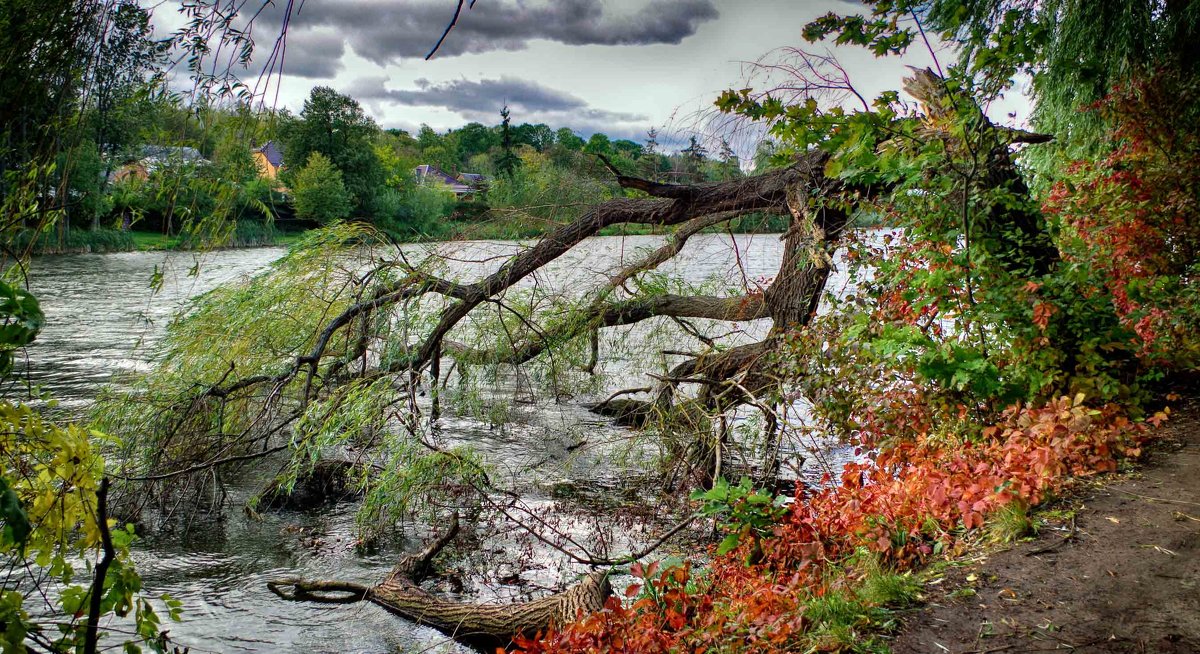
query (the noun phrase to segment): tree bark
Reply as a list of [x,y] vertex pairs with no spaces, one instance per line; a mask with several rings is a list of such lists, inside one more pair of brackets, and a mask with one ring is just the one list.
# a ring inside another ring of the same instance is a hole
[[466,644],[485,649],[509,646],[517,634],[532,636],[553,626],[562,626],[601,609],[611,592],[605,571],[594,571],[586,576],[581,582],[562,592],[529,602],[510,604],[475,604],[450,601],[433,596],[405,577],[391,577],[382,584],[371,589],[367,597],[372,602],[415,623],[429,626]]
[[341,604],[366,600],[415,623],[432,627],[458,641],[486,651],[509,647],[517,635],[532,636],[553,626],[561,626],[601,609],[611,592],[607,571],[594,570],[573,586],[561,592],[527,602],[508,604],[478,604],[448,600],[435,596],[419,585],[431,572],[433,558],[458,535],[460,526],[456,515],[447,531],[420,552],[402,557],[385,580],[373,587],[342,581],[309,581],[290,579],[269,581],[266,586],[275,594],[286,600]]
[[[1013,163],[1009,147],[1014,142],[1036,143],[1048,141],[1050,137],[999,127],[993,124],[971,98],[951,91],[943,79],[931,70],[913,68],[913,76],[904,80],[904,89],[922,104],[926,115],[924,122],[927,135],[944,140],[959,158],[973,162],[969,170],[960,171],[969,190],[986,192],[994,197],[983,197],[981,214],[963,226],[969,238],[973,239],[1010,272],[1022,276],[1043,276],[1052,270],[1060,260],[1060,255],[1046,227],[1044,217],[1032,199],[1027,185]],[[948,120],[959,121],[969,126],[967,138],[960,138],[943,122]],[[964,207],[964,216],[970,216],[969,208]]]

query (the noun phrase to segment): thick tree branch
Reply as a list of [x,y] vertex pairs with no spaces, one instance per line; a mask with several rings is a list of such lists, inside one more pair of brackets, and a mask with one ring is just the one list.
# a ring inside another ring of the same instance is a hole
[[97,523],[100,531],[102,544],[102,555],[96,566],[92,585],[89,594],[88,614],[83,651],[86,654],[96,654],[99,635],[99,625],[106,575],[116,555],[108,522],[107,504],[110,482],[107,477],[102,479],[97,495]]
[[692,193],[695,187],[691,186],[656,182],[623,174],[609,159],[602,154],[598,153],[596,155],[614,176],[620,187],[630,189],[639,190],[653,197],[675,199],[686,198]]
[[556,345],[598,328],[631,325],[654,317],[697,318],[725,321],[750,321],[769,317],[761,294],[726,298],[706,296],[688,296],[664,294],[594,305],[581,313],[571,315],[569,319],[505,350],[468,348],[460,344],[445,343],[446,350],[462,361],[477,364],[507,364],[518,365],[529,361]]
[[468,313],[489,297],[499,294],[604,228],[619,224],[635,224],[668,226],[680,224],[696,217],[728,212],[743,213],[786,206],[789,194],[803,188],[805,193],[816,190],[827,191],[834,185],[824,177],[824,166],[828,154],[812,150],[791,166],[749,178],[689,187],[689,193],[677,199],[615,199],[602,203],[574,222],[563,226],[543,238],[533,247],[514,257],[493,274],[469,287],[466,296],[446,310],[421,347],[412,367],[416,368],[426,364],[438,344]]
[[494,648],[508,646],[517,634],[531,635],[555,625],[560,625],[602,608],[604,601],[612,592],[605,571],[595,571],[585,576],[580,582],[564,591],[534,601],[511,604],[475,604],[448,600],[432,595],[418,585],[429,572],[432,560],[459,532],[457,514],[449,529],[420,552],[405,556],[381,584],[368,588],[352,582],[287,579],[268,581],[268,589],[285,600],[330,603],[350,603],[365,599],[415,623],[430,626],[460,641],[479,647]]

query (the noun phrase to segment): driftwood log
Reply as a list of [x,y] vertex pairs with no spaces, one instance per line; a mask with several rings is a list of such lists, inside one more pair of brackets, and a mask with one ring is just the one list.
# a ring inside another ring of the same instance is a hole
[[561,625],[601,609],[612,592],[605,571],[594,571],[566,590],[533,601],[508,604],[479,604],[449,600],[429,593],[419,585],[432,572],[432,559],[459,534],[460,525],[456,515],[448,530],[420,552],[402,557],[383,582],[373,587],[342,581],[286,579],[270,581],[266,585],[276,595],[286,600],[341,604],[368,601],[417,624],[430,626],[462,643],[489,651],[510,646],[517,635],[533,635],[554,625]]

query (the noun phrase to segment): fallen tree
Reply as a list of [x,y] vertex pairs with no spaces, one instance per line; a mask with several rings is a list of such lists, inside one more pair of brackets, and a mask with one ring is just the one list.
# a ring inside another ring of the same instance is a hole
[[429,626],[463,643],[488,651],[508,647],[516,635],[532,636],[553,626],[562,626],[602,608],[611,591],[606,571],[594,571],[586,575],[580,582],[561,592],[528,602],[507,604],[477,604],[447,600],[431,594],[419,585],[431,574],[433,559],[459,534],[460,526],[457,514],[446,531],[420,552],[404,556],[381,584],[371,587],[344,581],[285,579],[269,581],[266,586],[276,595],[285,600],[343,604],[366,600],[417,624]]
[[[627,175],[609,165],[619,186],[638,195],[610,199],[516,253],[491,272],[470,280],[454,279],[396,249],[389,258],[365,229],[350,226],[332,229],[246,285],[216,294],[173,328],[164,362],[137,390],[105,409],[108,430],[120,433],[132,425],[156,438],[128,461],[127,479],[179,487],[212,478],[224,467],[288,451],[284,480],[305,475],[329,448],[351,448],[361,453],[365,509],[380,522],[415,507],[488,503],[489,494],[504,492],[489,481],[483,457],[434,444],[442,394],[477,368],[570,367],[586,375],[597,374],[599,331],[659,320],[678,327],[694,348],[661,352],[673,362],[662,370],[643,370],[655,384],[618,391],[594,409],[640,428],[656,426],[668,437],[685,433],[689,442],[670,444],[671,455],[686,468],[682,476],[706,486],[727,471],[729,451],[738,446],[729,427],[728,412],[747,406],[764,417],[760,469],[777,474],[781,413],[798,368],[779,363],[786,342],[811,326],[854,210],[891,190],[888,181],[852,184],[830,171],[831,153],[812,147],[783,167],[753,177],[696,185],[666,184]],[[897,139],[939,139],[973,164],[941,172],[958,177],[961,194],[943,201],[961,205],[967,245],[982,248],[1011,275],[1034,278],[1057,265],[1057,255],[1009,155],[1010,144],[1042,138],[997,128],[965,97],[951,92],[932,71],[919,71],[907,85],[926,112],[896,118]],[[271,589],[288,600],[372,601],[397,614],[463,639],[503,645],[516,633],[528,633],[600,606],[609,591],[603,573],[592,573],[572,589],[533,602],[510,606],[472,605],[441,599],[420,588],[434,556],[453,538],[457,525],[420,554],[404,558],[386,581],[372,588],[340,582],[278,581]],[[691,237],[753,211],[789,215],[779,269],[765,289],[749,285],[728,294],[683,293],[641,282],[682,251]],[[607,272],[598,284],[568,299],[519,286],[602,229],[620,225],[648,225],[671,230],[661,246]],[[729,323],[770,321],[758,339],[716,339],[690,321]],[[557,538],[536,533],[546,523],[514,521],[548,546]],[[213,333],[225,335],[230,347],[213,351]],[[578,563],[604,560],[585,551],[571,555]],[[945,125],[950,119],[967,124],[965,133]],[[342,264],[336,255],[359,256],[355,264]],[[574,348],[584,356],[563,356]],[[875,143],[881,149],[904,145]]]
[[[415,434],[423,411],[415,398],[427,389],[434,398],[428,413],[436,420],[439,394],[450,378],[441,374],[445,365],[463,375],[470,366],[519,366],[555,356],[554,352],[584,338],[594,341],[596,331],[662,318],[688,326],[697,319],[734,323],[768,319],[773,326],[763,341],[728,347],[688,328],[702,350],[662,374],[655,401],[669,408],[682,384],[700,384],[702,403],[717,410],[746,403],[765,390],[771,377],[766,364],[779,335],[803,326],[815,313],[838,244],[848,222],[849,206],[840,198],[870,191],[849,189],[823,173],[828,154],[813,150],[787,167],[754,177],[704,185],[669,185],[618,175],[620,186],[652,195],[644,198],[617,198],[601,204],[575,222],[561,226],[487,276],[469,283],[439,277],[402,258],[381,261],[365,272],[339,276],[341,287],[310,310],[324,317],[289,338],[288,348],[301,352],[287,360],[276,351],[238,358],[205,351],[203,364],[169,380],[147,380],[146,392],[129,395],[108,417],[149,430],[160,438],[138,461],[142,469],[126,476],[157,483],[278,452],[275,437],[289,429],[302,433],[298,441],[312,443],[302,432],[334,422],[364,387],[392,389],[389,401],[379,401],[374,419],[386,421],[389,407],[402,406],[406,427]],[[770,287],[731,297],[631,291],[629,282],[676,256],[691,236],[748,212],[790,212],[794,226],[784,236],[784,259]],[[513,287],[602,229],[621,224],[679,227],[661,248],[616,271],[563,314],[525,315],[512,306]],[[455,334],[490,310],[517,318],[491,327],[502,334],[494,347],[466,346]],[[411,317],[414,306],[432,296],[442,302],[423,335],[394,325]],[[281,303],[294,301],[282,291],[253,289],[237,299],[242,301],[277,292]],[[211,339],[208,326],[195,330]],[[288,282],[297,293],[304,282]],[[246,330],[264,328],[261,320]],[[212,315],[245,310],[242,306]]]

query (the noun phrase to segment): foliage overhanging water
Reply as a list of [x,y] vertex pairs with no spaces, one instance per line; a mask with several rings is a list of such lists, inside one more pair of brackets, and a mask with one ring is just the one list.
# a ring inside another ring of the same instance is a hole
[[[360,554],[353,544],[354,505],[348,503],[313,511],[275,511],[253,520],[236,508],[267,479],[263,474],[246,474],[226,483],[233,509],[219,522],[181,536],[145,535],[135,557],[150,594],[168,592],[185,603],[185,622],[169,626],[172,638],[193,651],[443,651],[459,647],[432,630],[413,626],[370,604],[331,607],[280,601],[266,590],[265,579],[283,577],[336,578],[371,583],[383,578],[402,549],[419,545],[422,533],[368,555]],[[118,373],[143,368],[170,317],[193,297],[220,284],[259,271],[284,252],[280,247],[207,253],[138,253],[44,257],[34,263],[31,284],[44,306],[48,324],[29,353],[29,380],[58,398],[69,411],[82,413],[99,388]],[[443,431],[451,442],[471,444],[487,457],[503,463],[505,473],[521,481],[529,504],[553,509],[555,500],[541,490],[563,479],[573,484],[615,485],[613,471],[571,454],[580,438],[619,441],[625,432],[584,410],[582,396],[556,404],[541,402],[515,412],[501,429],[471,419],[444,418]],[[778,268],[783,246],[776,235],[695,236],[681,255],[661,271],[695,284],[719,280],[739,286],[765,282]],[[611,267],[661,243],[661,236],[593,238],[543,271],[543,281],[566,293],[582,287]],[[510,254],[517,245],[510,243],[456,243],[437,246],[460,260],[492,260],[483,264],[455,264],[472,277],[478,268],[499,265],[498,255]],[[621,371],[620,341],[634,335],[628,330],[610,330],[602,354],[615,388],[634,385]],[[542,553],[543,569],[528,575],[537,587],[569,579],[574,568]],[[499,601],[514,594],[485,584],[470,601]],[[844,293],[845,278],[835,273],[827,289]],[[155,294],[149,286],[159,272],[162,286]],[[484,544],[501,549],[520,546],[515,542]],[[823,471],[810,465],[804,475],[818,476]]]

